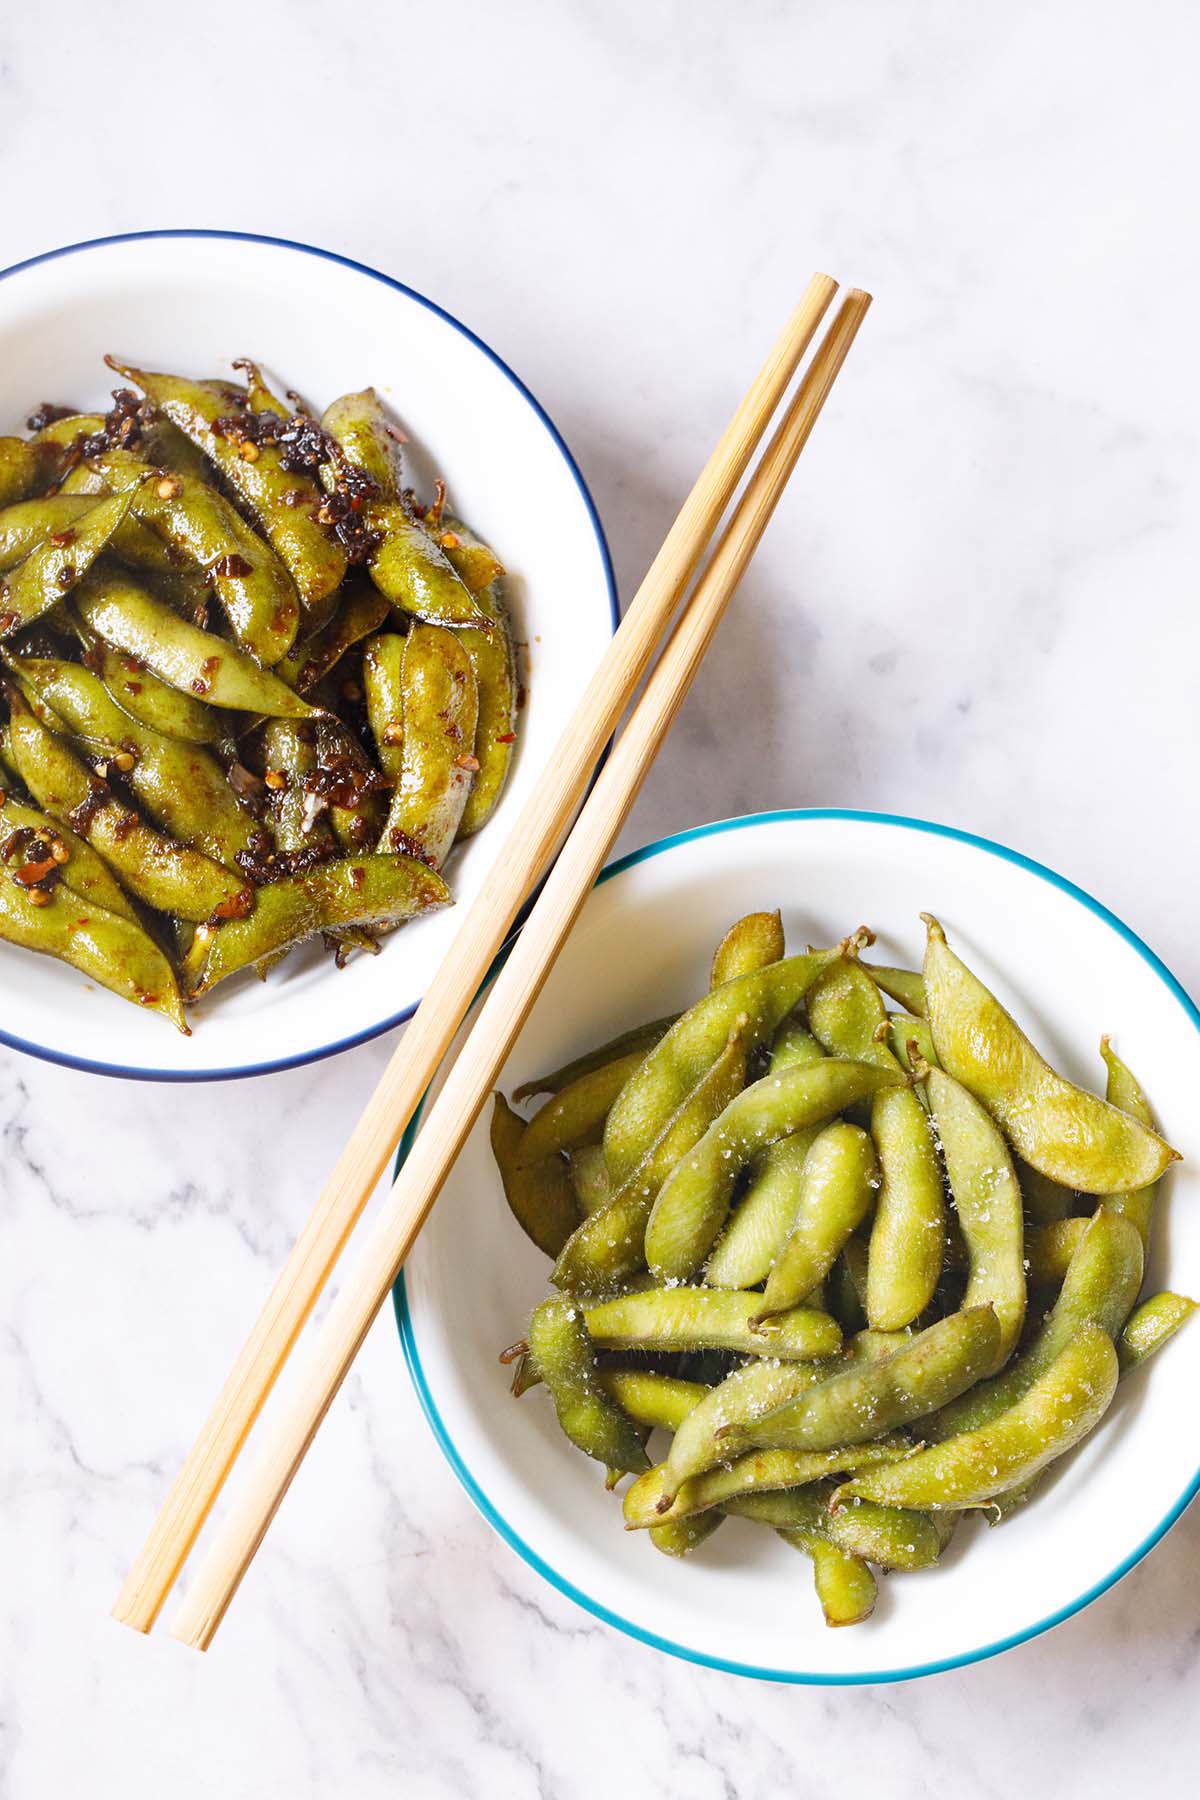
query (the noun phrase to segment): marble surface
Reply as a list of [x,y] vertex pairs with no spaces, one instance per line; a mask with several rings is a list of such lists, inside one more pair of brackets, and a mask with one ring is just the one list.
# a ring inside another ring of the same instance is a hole
[[[1192,225],[1200,22],[1183,0],[1142,8],[1012,0],[1003,9],[861,0],[840,6],[450,4],[436,14],[365,0],[345,16],[307,0],[207,7],[196,31],[170,8],[63,4],[8,11],[0,26],[0,147],[7,261],[77,238],[160,224],[225,224],[323,243],[395,273],[465,317],[521,371],[562,427],[593,487],[627,596],[800,284],[816,264],[873,289],[878,300],[837,398],[630,823],[624,848],[705,818],[781,804],[837,803],[918,813],[993,835],[1053,864],[1113,905],[1200,992],[1194,773],[1200,270]],[[382,1042],[328,1064],[255,1083],[195,1089],[120,1086],[0,1054],[0,1796],[257,1796],[662,1796],[746,1800],[885,1782],[889,1796],[1123,1795],[1145,1766],[1165,1796],[1191,1791],[1200,1636],[1200,1513],[1193,1511],[1139,1569],[1079,1618],[997,1661],[901,1688],[812,1692],[755,1685],[671,1662],[591,1621],[517,1562],[473,1512],[418,1416],[389,1317],[379,1322],[210,1658],[120,1631],[106,1613],[129,1555],[390,1046]]]

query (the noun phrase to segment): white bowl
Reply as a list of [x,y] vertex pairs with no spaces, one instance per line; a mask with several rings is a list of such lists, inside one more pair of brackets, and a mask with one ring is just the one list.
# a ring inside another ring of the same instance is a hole
[[455,506],[496,548],[509,571],[516,636],[529,645],[528,691],[510,783],[488,827],[455,852],[446,869],[457,906],[407,926],[375,958],[357,957],[340,973],[316,945],[298,950],[263,984],[250,974],[232,979],[194,1010],[192,1038],[93,986],[64,966],[0,944],[0,1041],[48,1059],[103,1073],[158,1079],[212,1079],[266,1072],[317,1059],[368,1039],[410,1015],[577,702],[616,623],[616,599],[607,548],[590,496],[563,440],[532,395],[485,344],[444,310],[385,275],[327,252],[283,241],[221,232],[154,232],[73,245],[0,274],[0,431],[16,432],[37,402],[104,404],[116,380],[101,361],[107,350],[153,366],[201,375],[227,371],[231,358],[250,354],[317,405],[370,383],[378,387],[407,427],[416,482],[429,491],[434,474],[445,476]]
[[[769,1533],[736,1519],[684,1562],[657,1553],[642,1534],[622,1532],[619,1501],[604,1492],[602,1473],[566,1444],[539,1389],[514,1402],[496,1352],[519,1336],[531,1308],[547,1291],[548,1264],[510,1218],[490,1156],[486,1119],[472,1133],[395,1294],[407,1365],[436,1438],[478,1508],[522,1558],[593,1615],[660,1649],[723,1670],[786,1682],[853,1683],[911,1678],[983,1658],[1031,1637],[1079,1610],[1131,1568],[1168,1529],[1200,1486],[1194,1400],[1200,1381],[1200,1325],[1194,1323],[1122,1387],[1107,1419],[1026,1510],[992,1531],[977,1518],[965,1521],[938,1569],[887,1579],[874,1617],[852,1630],[824,1627],[806,1563]],[[1186,1160],[1167,1180],[1147,1284],[1195,1292],[1200,1284],[1200,1013],[1150,950],[1102,906],[1062,878],[1009,850],[944,827],[880,815],[813,811],[740,818],[660,841],[614,865],[593,892],[511,1056],[500,1085],[510,1087],[637,1022],[680,1007],[703,992],[714,942],[740,913],[780,905],[790,946],[833,941],[864,921],[879,931],[879,960],[913,964],[923,940],[918,911],[934,910],[958,947],[1069,1075],[1094,1086],[1102,1079],[1097,1040],[1109,1029]]]

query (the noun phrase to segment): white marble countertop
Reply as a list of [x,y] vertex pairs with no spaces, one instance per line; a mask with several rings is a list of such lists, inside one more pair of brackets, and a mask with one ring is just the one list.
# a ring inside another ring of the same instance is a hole
[[[73,239],[160,224],[226,224],[326,244],[398,275],[472,323],[522,373],[561,426],[593,488],[627,596],[800,284],[815,265],[872,288],[878,299],[844,383],[627,830],[623,848],[704,819],[780,804],[834,803],[918,813],[995,836],[1053,864],[1113,906],[1200,991],[1195,816],[1200,262],[1193,225],[1200,23],[1184,0],[1143,8],[1014,0],[1001,9],[863,0],[839,7],[608,4],[319,8],[309,0],[209,7],[194,30],[168,7],[12,10],[0,31],[6,262]],[[121,1631],[106,1615],[128,1557],[390,1046],[385,1041],[306,1071],[216,1088],[125,1087],[0,1053],[0,1395],[0,1796],[286,1796],[737,1797],[884,1786],[889,1796],[1124,1795],[1145,1766],[1159,1794],[1190,1791],[1199,1741],[1193,1690],[1200,1653],[1200,1513],[1194,1510],[1136,1572],[1078,1618],[994,1662],[903,1687],[842,1691],[773,1689],[675,1663],[594,1623],[518,1562],[473,1512],[419,1417],[389,1317],[380,1321],[210,1658]]]

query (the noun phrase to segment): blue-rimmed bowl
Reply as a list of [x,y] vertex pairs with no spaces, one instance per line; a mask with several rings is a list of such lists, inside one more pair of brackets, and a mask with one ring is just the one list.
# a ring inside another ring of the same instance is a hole
[[487,345],[449,313],[398,281],[337,255],[281,240],[215,231],[146,232],[74,245],[25,262],[0,274],[0,431],[18,431],[41,400],[92,407],[105,404],[114,379],[101,360],[109,350],[146,365],[201,375],[227,372],[232,358],[251,355],[317,406],[370,383],[378,387],[410,433],[409,460],[417,485],[429,492],[435,474],[447,479],[454,507],[494,544],[507,567],[516,635],[526,645],[528,694],[509,786],[488,828],[455,851],[446,871],[458,906],[412,924],[388,940],[379,958],[357,957],[340,973],[316,945],[295,953],[261,985],[250,972],[223,985],[195,1011],[192,1037],[90,985],[72,970],[0,943],[0,1041],[49,1059],[96,1072],[165,1080],[213,1079],[269,1072],[320,1058],[370,1038],[409,1017],[579,698],[617,622],[616,600],[607,548],[588,490],[562,438],[528,389]]
[[[478,1508],[518,1555],[587,1611],[648,1644],[707,1666],[782,1682],[855,1683],[913,1678],[987,1657],[1037,1635],[1087,1605],[1152,1549],[1200,1487],[1193,1401],[1200,1379],[1200,1325],[1185,1330],[1158,1359],[1124,1383],[1107,1419],[1027,1508],[993,1531],[976,1518],[964,1523],[938,1569],[886,1581],[873,1619],[850,1631],[824,1627],[804,1562],[768,1532],[734,1519],[683,1563],[657,1553],[643,1534],[622,1532],[619,1503],[604,1491],[602,1474],[562,1440],[542,1390],[513,1401],[496,1352],[519,1335],[532,1305],[545,1294],[548,1265],[510,1219],[489,1153],[486,1118],[475,1127],[395,1292],[404,1355],[435,1437]],[[878,960],[912,964],[921,951],[920,910],[936,911],[958,947],[1069,1075],[1094,1087],[1103,1081],[1097,1041],[1108,1030],[1152,1098],[1168,1135],[1187,1159],[1167,1180],[1147,1286],[1200,1287],[1200,1128],[1200,1013],[1163,965],[1129,928],[1071,882],[1003,847],[946,827],[882,815],[807,810],[743,817],[665,839],[617,863],[600,879],[515,1047],[501,1082],[506,1089],[637,1022],[681,1007],[703,991],[714,944],[734,918],[751,909],[781,907],[790,945],[833,941],[865,920],[879,932]]]

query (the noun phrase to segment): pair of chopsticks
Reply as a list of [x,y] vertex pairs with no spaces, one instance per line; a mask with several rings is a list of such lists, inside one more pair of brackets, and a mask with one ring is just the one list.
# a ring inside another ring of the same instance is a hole
[[265,1427],[261,1450],[221,1524],[171,1627],[175,1637],[207,1649],[341,1383],[408,1254],[626,818],[831,390],[871,301],[861,290],[848,290],[742,495],[589,795],[584,796],[595,765],[645,674],[707,547],[837,290],[837,282],[818,273],[811,282],[688,497],[434,978],[273,1288],[122,1587],[113,1616],[140,1631],[150,1630],[405,1127],[420,1103],[525,899],[543,874],[581,800],[582,808],[503,967],[499,972],[343,1285],[315,1335],[301,1371]]

